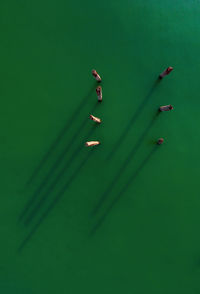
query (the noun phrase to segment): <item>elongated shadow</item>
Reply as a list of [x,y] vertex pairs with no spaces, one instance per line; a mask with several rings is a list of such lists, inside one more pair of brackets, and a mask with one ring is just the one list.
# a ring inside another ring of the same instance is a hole
[[[48,183],[50,178],[53,176],[60,165],[62,163],[63,159],[67,154],[72,147],[73,145],[73,143],[78,136],[89,120],[87,116],[80,125],[80,126],[69,141],[67,145],[64,149],[59,156],[56,161],[50,169],[45,177],[31,197],[28,201],[25,207],[19,217],[19,221],[20,221],[25,217],[29,210],[37,199],[41,193],[42,191]],[[91,112],[92,113],[97,107],[97,102],[92,109]]]
[[157,79],[151,89],[148,94],[141,103],[134,114],[130,120],[122,133],[117,141],[114,145],[114,146],[111,150],[107,157],[107,160],[109,160],[113,157],[116,152],[120,147],[125,138],[126,137],[133,126],[135,122],[141,113],[145,108],[150,98],[158,85],[160,81],[161,80]]
[[30,232],[20,245],[18,249],[19,254],[24,248],[29,241],[30,241],[34,234],[42,223],[43,223],[46,218],[51,211],[56,205],[60,200],[66,191],[72,183],[77,176],[80,171],[87,162],[91,156],[92,155],[93,155],[95,151],[95,147],[94,149],[88,151],[88,153],[86,157],[82,160],[80,164],[65,184],[60,191],[56,196],[48,207],[41,216]]
[[94,235],[99,228],[105,220],[105,219],[107,216],[111,211],[114,206],[119,200],[129,187],[134,181],[138,175],[148,162],[154,153],[158,150],[159,146],[157,145],[156,144],[152,150],[143,161],[139,167],[131,176],[126,184],[125,184],[117,195],[108,207],[104,214],[101,216],[96,224],[92,229],[90,233],[92,235]]
[[89,100],[96,87],[94,84],[89,92],[82,101],[71,116],[67,121],[65,125],[61,131],[51,145],[46,153],[41,160],[38,165],[33,172],[31,176],[27,182],[26,185],[30,185],[36,177],[37,175],[48,160],[51,155],[60,141],[61,141],[63,137],[66,133],[71,127],[72,126],[74,121],[81,111],[82,109]]
[[120,177],[139,149],[143,141],[150,130],[154,124],[159,113],[156,113],[154,117],[152,119],[150,123],[144,131],[135,145],[129,154],[126,158],[122,165],[118,171],[116,175],[101,197],[99,201],[92,212],[92,216],[93,216],[98,213],[99,210],[103,204],[106,199],[108,198],[114,187],[120,178]]
[[[72,155],[69,159],[65,165],[58,174],[55,179],[48,188],[42,196],[39,201],[33,208],[26,219],[25,218],[24,224],[27,225],[30,223],[37,213],[48,197],[51,192],[52,194],[52,192],[59,183],[61,178],[65,175],[66,172],[77,157],[80,152],[85,148],[84,144],[84,140],[75,150]],[[94,124],[92,128],[91,128],[86,136],[86,140],[90,137],[97,127],[98,126]]]

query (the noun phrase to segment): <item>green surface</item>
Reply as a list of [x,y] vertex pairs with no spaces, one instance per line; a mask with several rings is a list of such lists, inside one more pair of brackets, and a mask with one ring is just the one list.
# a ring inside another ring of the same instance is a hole
[[[147,294],[187,294],[200,293],[200,237],[199,232],[200,212],[199,182],[200,104],[199,93],[200,53],[200,2],[196,0],[70,1],[34,0],[26,1],[0,0],[0,47],[1,59],[0,72],[1,122],[0,141],[1,186],[0,207],[0,294],[39,294],[43,293],[94,294]],[[90,73],[94,67],[103,78],[103,103],[98,105],[95,90],[96,84]],[[158,74],[168,66],[174,66],[174,71],[161,82],[156,82]],[[175,110],[155,116],[158,106],[172,103]],[[101,145],[95,149],[84,148],[84,142],[88,139],[102,141]],[[99,127],[87,119],[90,113],[102,118],[103,122]],[[153,143],[161,136],[166,143],[158,147]]]

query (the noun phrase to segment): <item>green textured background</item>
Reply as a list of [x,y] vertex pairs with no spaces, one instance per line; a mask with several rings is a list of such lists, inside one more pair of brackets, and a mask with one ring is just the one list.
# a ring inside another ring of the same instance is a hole
[[[199,171],[200,117],[199,113],[200,65],[200,2],[196,0],[167,0],[99,1],[29,0],[0,0],[0,95],[1,99],[0,122],[0,289],[1,294],[81,293],[94,294],[124,293],[129,294],[187,294],[200,293],[200,237],[199,230],[200,216]],[[90,73],[94,67],[103,78],[103,103],[98,105],[95,90],[96,84]],[[161,82],[157,82],[158,74],[168,66],[174,66],[174,71]],[[158,106],[172,103],[174,111],[155,116]],[[84,148],[84,142],[88,139],[100,140],[102,144],[95,149]],[[99,127],[86,118],[91,113],[102,118],[103,122]],[[165,144],[159,147],[153,143],[159,137],[165,137]]]

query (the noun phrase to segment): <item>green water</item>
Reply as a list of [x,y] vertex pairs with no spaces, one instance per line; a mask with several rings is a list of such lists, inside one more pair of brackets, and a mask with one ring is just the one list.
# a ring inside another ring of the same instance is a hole
[[[199,224],[200,220],[199,173],[200,116],[198,110],[200,106],[199,92],[200,54],[200,2],[196,0],[75,1],[53,0],[27,1],[1,0],[0,7],[1,55],[0,72],[1,122],[0,139],[1,188],[0,201],[0,294],[38,294],[43,293],[94,294],[144,294],[187,294],[200,293],[200,245]],[[95,90],[96,84],[90,73],[94,67],[102,76],[103,102],[98,105]],[[174,71],[161,82],[157,82],[158,74],[169,66],[174,66]],[[175,110],[156,116],[158,106],[172,103]],[[86,140],[100,140],[102,144],[96,148],[91,149],[83,147]],[[90,113],[101,118],[103,123],[97,127],[88,118]],[[159,136],[165,138],[165,144],[158,147],[154,143]]]

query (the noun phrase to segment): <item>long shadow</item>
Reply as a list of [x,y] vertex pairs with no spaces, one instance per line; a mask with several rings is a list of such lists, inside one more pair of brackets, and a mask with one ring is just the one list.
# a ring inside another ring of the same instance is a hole
[[122,165],[118,171],[116,175],[101,197],[99,201],[92,212],[92,216],[93,216],[97,213],[104,202],[110,194],[115,185],[118,181],[120,178],[120,177],[139,149],[143,141],[155,122],[157,117],[158,117],[159,113],[156,113],[154,117],[152,119],[150,123],[144,131],[135,145],[129,154],[126,158]]
[[155,145],[153,149],[152,150],[143,161],[139,167],[131,176],[126,184],[125,184],[117,195],[108,207],[104,214],[101,216],[96,224],[92,229],[90,233],[90,235],[94,235],[99,227],[101,226],[105,219],[112,209],[117,202],[126,191],[130,185],[131,184],[132,184],[138,175],[148,162],[149,160],[159,147],[158,145]]
[[[36,200],[39,196],[42,191],[48,183],[49,180],[55,173],[58,167],[59,167],[63,160],[63,158],[67,153],[73,145],[73,143],[78,136],[89,120],[88,117],[83,120],[83,121],[80,125],[80,126],[69,141],[67,145],[64,149],[59,156],[56,161],[50,169],[45,177],[31,197],[28,201],[25,207],[19,217],[19,221],[20,221],[25,217],[29,210],[32,206]],[[91,111],[91,114],[97,108],[97,104],[95,104]]]
[[48,207],[41,216],[30,232],[20,245],[18,249],[18,252],[21,252],[24,248],[25,246],[30,240],[39,227],[46,218],[50,212],[55,206],[59,201],[69,187],[77,176],[80,171],[89,159],[94,153],[95,152],[95,148],[91,150],[90,149],[86,157],[82,160],[80,164],[65,184],[60,191],[56,196]]
[[[58,174],[55,179],[48,188],[40,199],[38,203],[33,208],[27,218],[25,219],[24,224],[27,225],[30,223],[37,213],[49,195],[54,189],[59,182],[62,177],[63,177],[65,173],[69,168],[72,163],[77,157],[80,152],[85,148],[84,144],[84,140],[75,150],[72,155],[69,159],[65,165]],[[97,127],[98,126],[94,124],[92,128],[91,128],[86,136],[86,140],[87,139],[90,137]]]
[[61,131],[51,145],[46,153],[41,160],[38,165],[33,172],[26,184],[27,185],[31,184],[34,179],[35,179],[37,175],[45,164],[52,153],[55,149],[57,145],[61,140],[63,137],[73,124],[73,122],[79,114],[80,113],[82,109],[89,100],[96,87],[96,83],[95,86],[94,84],[89,92],[82,101],[71,116],[67,121],[65,125]]
[[151,89],[148,94],[141,103],[134,114],[130,120],[122,133],[117,141],[114,145],[114,146],[111,150],[107,157],[107,160],[110,160],[114,155],[121,145],[127,135],[135,122],[139,116],[142,111],[143,111],[146,106],[148,102],[148,101],[152,95],[158,85],[160,81],[160,79],[157,79]]

